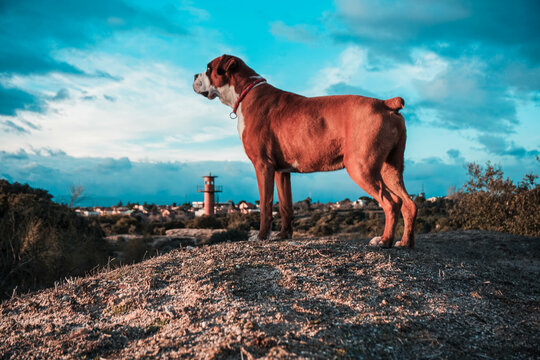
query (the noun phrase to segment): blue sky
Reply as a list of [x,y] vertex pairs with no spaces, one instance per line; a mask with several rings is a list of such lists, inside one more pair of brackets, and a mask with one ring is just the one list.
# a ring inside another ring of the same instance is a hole
[[[426,0],[378,1],[274,1],[271,6],[258,2],[130,1],[2,0],[0,8],[0,177],[47,189],[61,202],[69,192],[70,185],[83,185],[86,197],[82,204],[113,204],[120,200],[165,203],[201,200],[194,189],[208,170],[219,175],[217,182],[225,187],[221,199],[256,201],[258,195],[254,172],[243,151],[234,121],[228,118],[229,107],[194,94],[191,85],[194,73],[202,72],[210,60],[224,53],[238,55],[276,87],[310,96],[347,93],[386,98],[401,95],[406,101],[405,113],[408,129],[405,180],[409,193],[418,193],[423,187],[428,196],[445,195],[450,186],[460,187],[466,177],[464,163],[491,161],[501,165],[506,174],[517,180],[530,171],[540,173],[536,157],[540,152],[540,30],[536,18],[540,10],[539,1],[430,1]],[[345,170],[331,173],[293,176],[293,194],[295,201],[310,196],[315,200],[328,201],[365,195],[348,177]]]

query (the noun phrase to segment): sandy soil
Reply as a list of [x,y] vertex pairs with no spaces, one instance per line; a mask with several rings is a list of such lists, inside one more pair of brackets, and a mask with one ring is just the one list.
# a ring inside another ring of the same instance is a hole
[[0,304],[0,358],[90,358],[115,359],[119,358],[274,359],[388,358],[393,359],[440,358],[539,358],[540,330],[540,239],[480,231],[460,231],[417,236],[417,249],[374,249],[367,246],[368,241],[351,235],[319,238],[300,238],[287,241],[228,243],[174,251],[138,264],[82,278],[67,280],[57,287],[17,297]]

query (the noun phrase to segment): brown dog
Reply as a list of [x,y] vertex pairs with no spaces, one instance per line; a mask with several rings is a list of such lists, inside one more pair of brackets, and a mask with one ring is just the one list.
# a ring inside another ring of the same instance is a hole
[[383,235],[372,239],[369,244],[384,247],[392,247],[396,223],[401,209],[405,225],[402,239],[394,245],[414,247],[414,228],[417,210],[405,189],[403,175],[406,132],[403,116],[397,112],[405,105],[401,97],[383,100],[353,95],[314,97],[310,98],[280,90],[270,85],[240,59],[229,55],[222,55],[209,63],[206,72],[195,75],[193,87],[196,92],[212,99],[219,97],[223,103],[233,108],[231,115],[236,114],[238,118],[238,130],[246,153],[254,165],[259,189],[261,213],[259,239],[267,239],[271,229],[274,180],[277,185],[282,225],[278,238],[290,238],[293,232],[292,225],[293,214],[290,176],[291,172],[305,173],[337,170],[345,167],[352,179],[378,202],[384,210],[386,221]]

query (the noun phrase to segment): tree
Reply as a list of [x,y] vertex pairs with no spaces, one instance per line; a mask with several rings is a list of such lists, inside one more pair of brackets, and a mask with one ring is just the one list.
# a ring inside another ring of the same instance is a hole
[[70,188],[70,197],[71,197],[69,205],[70,209],[77,202],[81,200],[83,196],[82,195],[84,191],[84,187],[80,185],[71,185]]

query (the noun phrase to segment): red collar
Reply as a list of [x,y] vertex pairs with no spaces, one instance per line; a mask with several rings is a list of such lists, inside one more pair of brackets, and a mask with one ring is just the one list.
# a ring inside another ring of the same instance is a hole
[[[263,78],[259,78],[244,89],[238,98],[234,106],[233,111],[229,114],[232,119],[236,119],[236,112],[241,102],[245,97],[251,89],[252,89],[257,85],[261,83],[267,81]],[[232,116],[234,113],[235,117]]]

